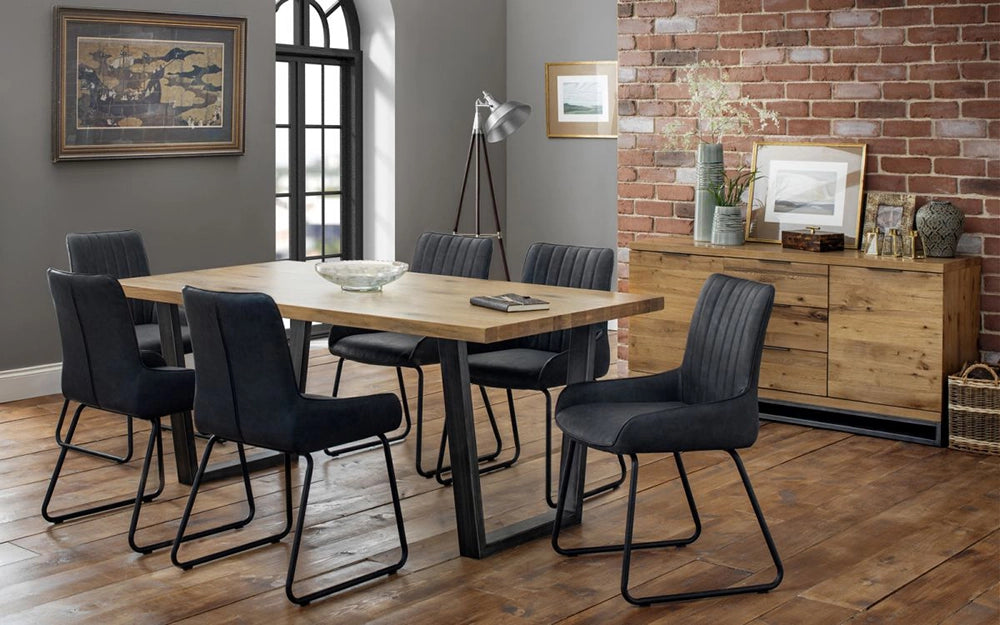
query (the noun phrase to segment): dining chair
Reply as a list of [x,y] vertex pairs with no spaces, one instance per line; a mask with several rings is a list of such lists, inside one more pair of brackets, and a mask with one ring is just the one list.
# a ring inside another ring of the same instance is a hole
[[[654,375],[569,385],[558,398],[555,421],[569,441],[564,466],[569,466],[583,447],[631,457],[631,476],[623,544],[565,548],[559,542],[565,502],[571,471],[565,471],[560,481],[559,499],[551,542],[557,552],[566,556],[623,551],[620,593],[630,603],[640,605],[754,592],[766,592],[778,586],[783,576],[783,566],[738,450],[752,446],[758,436],[759,424],[757,389],[763,342],[774,299],[773,286],[713,273],[704,284],[694,310],[681,367]],[[767,583],[647,596],[634,596],[628,588],[632,550],[684,546],[694,542],[701,534],[701,522],[681,456],[684,451],[726,450],[735,464],[776,570],[776,577]],[[682,538],[644,542],[633,541],[640,453],[672,453],[694,525],[692,535]]]
[[[556,508],[552,492],[552,398],[550,389],[566,384],[569,358],[570,331],[564,330],[540,334],[493,345],[471,346],[468,361],[471,383],[479,386],[490,418],[495,419],[485,387],[504,388],[506,393],[508,408],[512,423],[517,424],[512,389],[541,391],[545,400],[545,497],[549,507]],[[615,258],[612,249],[547,243],[533,243],[526,253],[521,279],[522,283],[604,290],[611,290]],[[594,376],[599,378],[608,372],[610,364],[610,349],[606,322],[595,336]],[[619,474],[616,478],[585,493],[588,497],[616,488],[624,482],[626,468],[623,458],[619,457]],[[528,295],[531,287],[525,287]]]
[[[331,330],[328,343],[331,354],[338,357],[332,396],[338,395],[344,361],[349,360],[365,364],[395,367],[405,419],[403,431],[389,438],[390,442],[404,440],[411,428],[410,410],[401,368],[414,369],[417,375],[416,441],[416,469],[419,475],[428,478],[441,475],[439,469],[425,469],[422,463],[424,366],[439,363],[438,344],[436,339],[393,332],[366,330],[335,325]],[[413,272],[484,279],[488,278],[493,246],[491,238],[427,232],[419,236],[410,268]],[[480,462],[495,460],[501,452],[502,444],[500,432],[493,415],[488,413],[495,446],[492,452],[479,457]],[[504,468],[513,464],[519,454],[519,441],[515,432],[515,450],[513,459],[482,468],[482,472]],[[326,451],[332,456],[373,446],[370,441]],[[451,467],[439,467],[446,471]]]
[[[167,366],[159,353],[140,350],[133,329],[129,308],[121,286],[111,276],[77,274],[48,269],[47,277],[56,312],[62,348],[62,392],[66,399],[56,427],[61,432],[69,400],[80,403],[71,419],[42,504],[42,516],[49,522],[56,523],[126,506],[133,506],[128,538],[129,546],[137,552],[146,553],[171,544],[172,540],[139,545],[135,540],[142,504],[153,500],[162,492],[164,485],[163,447],[160,420],[162,416],[192,409],[196,375],[191,370]],[[106,411],[150,422],[150,432],[135,497],[53,515],[49,509],[68,451],[78,449],[71,443],[85,407]],[[145,490],[155,447],[159,481],[156,490],[148,494]]]
[[[71,233],[66,236],[66,245],[71,271],[75,273],[108,275],[117,279],[150,275],[150,267],[141,234],[135,230],[123,230],[80,233]],[[160,336],[154,302],[128,299],[128,306],[132,319],[139,349],[161,353]],[[118,456],[77,444],[69,446],[74,450],[121,463],[130,461],[133,453],[133,425],[130,418],[126,420],[127,434],[127,446],[125,454]],[[182,318],[181,333],[186,353],[190,352],[190,337],[186,324]],[[61,430],[56,430],[56,442],[61,446],[66,445]],[[64,412],[69,408],[68,398],[63,407]]]
[[[387,393],[348,398],[332,398],[299,393],[282,319],[272,298],[262,293],[222,293],[187,287],[182,291],[194,342],[196,376],[195,417],[198,428],[210,435],[190,492],[171,553],[172,563],[185,569],[266,544],[278,542],[288,534],[292,525],[292,457],[303,459],[306,463],[285,583],[285,594],[291,602],[302,605],[324,596],[398,570],[405,562],[408,554],[399,497],[389,445],[385,434],[401,425],[401,406],[395,395]],[[401,554],[395,563],[303,595],[296,595],[293,590],[314,468],[313,452],[372,437],[377,438],[383,450]],[[179,559],[180,544],[248,525],[255,514],[255,505],[243,446],[251,445],[284,454],[284,527],[276,533],[189,560]],[[185,534],[214,445],[223,440],[236,442],[249,511],[246,517],[191,534]]]

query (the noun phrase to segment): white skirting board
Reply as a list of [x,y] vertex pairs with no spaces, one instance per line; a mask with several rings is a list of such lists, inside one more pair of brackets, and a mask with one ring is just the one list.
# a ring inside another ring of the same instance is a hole
[[61,362],[4,371],[0,371],[0,403],[60,393],[61,389]]

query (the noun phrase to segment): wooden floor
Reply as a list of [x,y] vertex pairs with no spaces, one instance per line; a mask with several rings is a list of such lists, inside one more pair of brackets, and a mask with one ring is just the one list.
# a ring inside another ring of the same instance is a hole
[[[399,574],[300,608],[286,601],[283,587],[289,540],[186,571],[172,567],[166,551],[140,557],[125,543],[129,512],[121,511],[53,526],[43,520],[38,509],[57,453],[52,435],[62,397],[51,396],[0,405],[0,620],[0,624],[99,623],[374,623],[397,624],[514,623],[834,625],[839,623],[990,624],[1000,623],[1000,458],[775,423],[764,423],[758,443],[742,454],[786,567],[784,583],[772,592],[645,608],[630,607],[618,594],[620,555],[560,558],[544,538],[480,561],[457,557],[451,491],[414,474],[414,438],[393,447],[410,547],[409,560]],[[691,453],[685,458],[704,523],[702,538],[685,549],[637,555],[632,579],[642,594],[770,579],[767,554],[729,458],[722,453]],[[335,460],[319,454],[300,568],[307,576],[300,591],[394,558],[391,510],[379,452],[363,452]],[[507,524],[542,511],[542,403],[540,394],[518,393],[523,455],[515,468],[484,477],[483,488],[489,524]],[[672,460],[653,456],[642,459],[638,539],[682,533],[690,527]],[[138,462],[119,467],[90,457],[71,456],[66,465],[70,474],[57,496],[65,504],[118,496],[134,488]],[[587,541],[621,540],[625,492],[621,489],[588,502],[583,526],[567,534]],[[165,495],[144,510],[140,541],[172,536],[188,490],[176,483],[170,455]],[[272,470],[256,475],[257,517],[253,525],[222,541],[261,535],[281,524],[281,474]],[[234,518],[243,511],[239,483],[213,482],[199,498],[198,524]],[[79,438],[111,450],[124,446],[122,418],[89,411]],[[347,365],[344,395],[395,388],[391,370]],[[439,374],[433,367],[427,374],[428,446],[441,430],[442,407]],[[333,359],[317,350],[312,361],[310,391],[327,393],[333,377]],[[592,453],[589,475],[595,481],[611,475],[617,465]]]

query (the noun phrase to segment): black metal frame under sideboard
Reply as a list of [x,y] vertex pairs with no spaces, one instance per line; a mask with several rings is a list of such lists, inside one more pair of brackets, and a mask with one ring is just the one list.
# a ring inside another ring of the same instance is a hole
[[910,442],[939,446],[945,446],[947,438],[943,422],[938,423],[867,413],[812,406],[776,400],[759,400],[759,407],[762,419],[799,425],[803,425]]

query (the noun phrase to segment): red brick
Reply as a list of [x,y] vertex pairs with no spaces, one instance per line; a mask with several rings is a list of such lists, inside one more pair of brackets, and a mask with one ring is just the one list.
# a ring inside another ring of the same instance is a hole
[[816,11],[801,13],[791,13],[786,16],[787,28],[811,29],[824,28],[828,26],[829,20],[829,14],[824,12]]
[[1000,22],[1000,4],[990,4],[987,9],[987,21],[993,23]]
[[720,35],[719,42],[720,47],[725,48],[745,49],[752,48],[760,48],[763,44],[763,33],[758,32],[752,33],[727,33]]
[[1000,63],[992,61],[984,62],[965,62],[960,64],[961,77],[967,80],[991,80],[1000,77]]
[[933,63],[931,64],[919,64],[910,66],[910,80],[954,80],[960,78],[958,63]]
[[620,154],[623,150],[634,148],[636,143],[636,135],[619,131],[617,141],[618,153]]
[[676,69],[668,67],[647,67],[637,68],[636,82],[647,83],[674,83],[676,75]]
[[941,99],[955,99],[984,98],[986,94],[985,84],[981,82],[939,82],[934,84],[934,97]]
[[980,43],[962,44],[937,44],[933,46],[934,58],[935,62],[954,61],[975,61],[988,59],[986,44]]
[[[863,118],[887,119],[892,118],[902,118],[907,116],[906,110],[907,106],[905,102],[879,101],[864,101],[858,103],[858,117]],[[898,133],[888,132],[887,128],[885,133],[896,137]],[[926,128],[930,131],[930,124],[926,121]],[[924,124],[925,122],[910,122],[917,124]],[[912,133],[918,135],[921,133]]]
[[980,333],[979,338],[978,346],[982,351],[993,352],[1000,351],[1000,334],[992,334]]
[[855,76],[854,66],[830,65],[824,66],[811,66],[811,80],[829,82],[837,82],[852,81]]
[[780,30],[784,28],[784,22],[783,15],[775,14],[766,14],[762,15],[744,14],[741,19],[741,27],[743,31],[767,31]]
[[732,67],[728,69],[729,78],[733,82],[745,83],[748,82],[761,82],[764,78],[764,68],[757,66],[751,66],[749,67]]
[[931,158],[918,158],[882,157],[880,160],[880,168],[883,172],[890,173],[913,174],[925,174],[931,172]]
[[935,122],[935,130],[936,136],[951,137],[958,137],[981,138],[987,136],[987,125],[985,121],[981,120],[941,120]]
[[989,277],[984,277],[983,283],[983,293],[1000,293],[1000,277],[991,276]]
[[911,27],[907,29],[907,39],[911,44],[932,43],[951,43],[959,40],[959,29],[954,27]]
[[656,150],[663,149],[665,138],[658,130],[657,132],[651,133],[637,134],[635,148],[637,149]]
[[895,26],[911,26],[924,25],[931,22],[931,10],[928,8],[905,8],[901,9],[887,9],[882,11],[881,22],[882,26],[890,27]]
[[652,64],[653,58],[652,51],[633,50],[631,51],[623,51],[619,53],[619,62],[623,65],[632,67],[641,66],[647,66]]
[[650,99],[654,97],[654,86],[647,84],[620,84],[618,88],[618,95],[619,99]]
[[620,182],[634,182],[637,178],[637,172],[635,168],[629,167],[618,167],[617,180]]
[[933,16],[933,20],[935,24],[959,24],[964,25],[976,23],[983,23],[985,20],[985,14],[984,7],[980,6],[944,7],[934,7]]
[[654,201],[637,201],[635,209],[638,215],[657,217],[669,217],[673,216],[673,206],[672,202]]
[[779,118],[784,119],[809,117],[809,102],[805,100],[793,99],[786,99],[767,103],[767,108],[777,113]]
[[619,152],[618,161],[618,166],[652,166],[654,163],[654,157],[653,153],[649,151],[630,150]]
[[[985,255],[994,256],[1000,256],[1000,237],[995,237],[989,236],[983,238],[983,250]],[[1000,304],[1000,300],[997,300],[992,308],[994,310],[1000,311],[1000,307],[995,304]]]
[[994,141],[986,140],[977,140],[967,139],[962,141],[962,156],[974,158],[977,157],[995,159],[1000,158],[1000,144]]
[[786,86],[786,97],[791,99],[812,100],[823,100],[831,98],[831,88],[829,84],[809,82],[803,83],[791,83]]
[[690,201],[694,200],[694,189],[691,185],[675,184],[658,184],[656,187],[656,199],[661,200]]
[[764,68],[764,74],[767,80],[778,82],[799,81],[808,80],[810,72],[809,67],[797,65],[775,65]]
[[676,113],[676,103],[667,101],[657,101],[645,101],[637,103],[637,113],[639,116],[654,117],[673,117]]
[[811,104],[811,112],[813,117],[824,118],[851,118],[856,116],[856,104],[852,102],[828,101],[813,101]]
[[786,97],[785,83],[751,83],[749,84],[744,84],[741,89],[741,96],[747,96],[754,100],[761,100],[778,99]]
[[709,49],[717,47],[719,39],[717,35],[711,34],[678,34],[674,36],[676,48],[681,50],[704,49]]
[[641,34],[653,32],[653,20],[649,19],[638,19],[631,18],[627,19],[618,19],[618,34]]
[[655,195],[655,187],[651,184],[620,184],[618,187],[619,196],[623,197],[637,199],[652,199]]
[[666,183],[675,183],[677,168],[653,167],[646,167],[637,170],[639,182]]
[[907,182],[907,190],[912,193],[937,194],[957,192],[957,182],[955,178],[951,177],[917,175],[908,177]]
[[653,223],[653,219],[649,217],[635,216],[619,216],[618,221],[619,230],[637,232],[646,232],[650,231]]
[[768,12],[778,12],[799,11],[806,10],[807,6],[807,0],[763,0],[762,7],[763,11]]
[[855,31],[850,29],[839,29],[835,30],[825,29],[815,29],[808,31],[809,45],[821,47],[828,47],[851,46],[855,45]]
[[952,139],[911,139],[909,142],[909,154],[914,155],[941,156],[958,156],[960,153],[960,141]]
[[826,120],[796,119],[787,119],[787,129],[786,134],[792,136],[816,136],[825,137],[830,135],[830,121]]
[[618,18],[627,18],[633,16],[633,7],[632,3],[625,3],[619,2],[617,7],[618,11],[617,12]]
[[866,140],[869,157],[873,155],[907,155],[907,140],[898,138],[874,137]]
[[[1000,178],[1000,160],[988,160],[987,163],[987,175],[992,178]],[[1000,211],[997,212],[1000,214]]]
[[979,159],[949,158],[936,158],[934,161],[934,173],[945,175],[968,176],[975,176],[982,177],[986,175],[985,161]]
[[770,47],[806,46],[808,42],[808,36],[806,32],[802,30],[785,30],[781,31],[775,31],[764,33],[764,47]]
[[703,50],[698,52],[698,59],[711,62],[714,61],[725,67],[729,67],[741,64],[741,52],[737,50]]
[[825,10],[848,9],[853,8],[855,4],[855,0],[809,0],[809,8],[812,10]]
[[1000,39],[1000,27],[992,24],[980,26],[971,26],[967,25],[962,27],[962,41],[972,41],[993,42]]
[[666,50],[668,51],[659,51],[655,52],[654,61],[656,65],[663,66],[671,66],[676,67],[688,65],[698,61],[698,53],[693,51]]
[[880,85],[872,83],[841,83],[833,85],[832,96],[835,99],[849,99],[853,100],[870,99],[879,99],[881,95]]
[[931,87],[928,83],[914,82],[902,82],[900,83],[887,83],[883,84],[882,88],[883,98],[890,100],[925,100],[931,98]]
[[756,50],[746,50],[742,52],[742,59],[744,63],[749,65],[764,64],[772,64],[785,62],[785,54],[783,50],[779,49],[760,49]]
[[857,4],[857,8],[862,9],[868,8],[883,9],[889,7],[900,7],[906,5],[906,0],[858,0]]
[[[1000,180],[990,179],[981,177],[977,178],[965,178],[960,181],[960,189],[962,194],[994,196],[993,197],[1000,195]],[[1000,220],[990,219],[989,222],[991,226],[984,221],[983,226],[988,228],[993,227],[992,231],[980,229],[975,230],[978,232],[987,232],[1000,235]]]
[[833,121],[833,135],[840,137],[876,137],[880,136],[880,125],[878,121],[846,120]]
[[878,48],[870,47],[865,48],[849,47],[847,48],[837,48],[832,51],[832,59],[834,63],[873,63],[878,62],[880,54]]
[[928,46],[911,46],[891,46],[883,47],[881,51],[881,60],[885,63],[904,63],[927,62],[932,60],[932,48]]
[[[691,234],[693,227],[693,223],[690,219],[664,218],[660,218],[655,220],[655,232],[667,234],[682,234],[687,235]],[[679,215],[678,207],[675,207],[675,214]]]
[[740,31],[740,16],[736,15],[706,15],[697,17],[697,32],[723,33]]
[[634,201],[630,200],[624,200],[620,199],[617,202],[618,214],[623,215],[634,214]]
[[990,98],[1000,98],[1000,81],[992,81],[987,84],[987,96]]
[[675,13],[675,6],[674,2],[638,2],[635,8],[635,14],[640,17],[672,17]]
[[631,35],[619,35],[617,38],[617,50],[631,50],[636,48],[636,40],[635,36]]
[[906,80],[906,67],[902,65],[865,65],[857,67],[857,79],[861,82],[876,82]]
[[906,176],[892,175],[872,174],[870,173],[865,175],[865,187],[866,189],[890,192],[906,192]]
[[760,12],[762,9],[762,0],[719,0],[718,12],[721,14],[740,14]]
[[933,101],[929,102],[914,102],[910,104],[910,114],[911,118],[922,118],[945,119],[957,118],[959,114],[959,104],[956,102],[940,102]]
[[879,25],[880,12],[872,10],[858,10],[851,8],[853,10],[839,11],[831,12],[829,22],[831,28],[853,28],[870,27]]
[[[932,125],[930,121],[898,120],[886,120],[883,126],[883,131],[884,135],[892,137],[931,137]],[[882,104],[877,102],[863,102],[859,104],[859,111],[865,108],[865,104]],[[859,117],[880,117],[876,115],[863,115],[859,114]],[[905,109],[905,103],[898,103],[903,105]],[[896,117],[905,117],[905,115]]]
[[650,50],[654,51],[668,49],[674,47],[674,36],[667,34],[657,34],[653,35],[637,35],[634,37],[636,43],[635,48],[643,50]]
[[676,3],[676,7],[677,15],[684,16],[714,14],[717,12],[717,0],[683,0]]
[[1000,103],[994,100],[987,99],[985,100],[967,100],[961,103],[962,112],[962,116],[968,118],[1000,118]]

